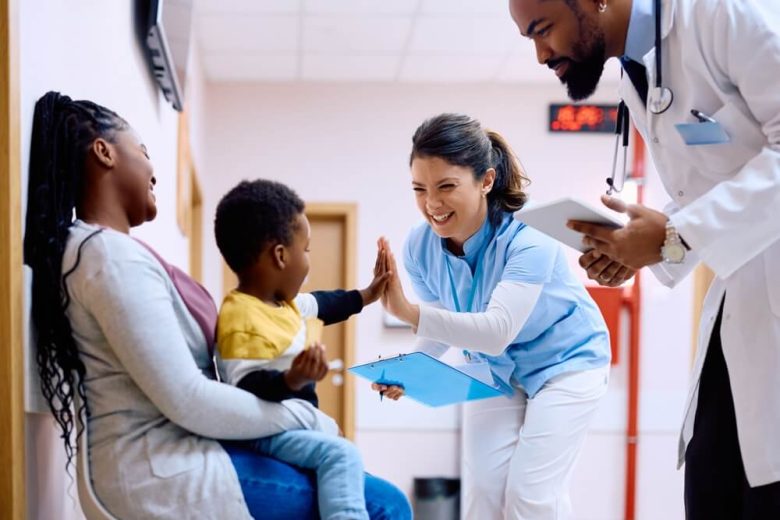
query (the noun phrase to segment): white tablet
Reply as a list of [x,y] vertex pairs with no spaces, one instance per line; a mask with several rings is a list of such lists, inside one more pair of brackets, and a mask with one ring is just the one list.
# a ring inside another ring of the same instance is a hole
[[622,214],[611,212],[606,209],[599,209],[573,198],[567,197],[555,201],[528,206],[514,213],[514,218],[526,224],[579,251],[584,252],[590,249],[582,244],[583,235],[573,230],[569,229],[566,225],[569,220],[575,220],[594,223],[616,228],[622,227],[624,222],[620,218]]

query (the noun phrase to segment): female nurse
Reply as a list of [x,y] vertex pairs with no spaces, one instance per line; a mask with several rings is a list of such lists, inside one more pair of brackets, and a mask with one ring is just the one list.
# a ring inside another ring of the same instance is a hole
[[[464,519],[565,519],[570,513],[568,490],[571,473],[597,406],[607,387],[610,356],[608,333],[601,314],[581,283],[574,277],[557,242],[512,217],[527,201],[523,188],[527,182],[509,145],[499,134],[483,129],[478,121],[465,115],[443,114],[427,120],[415,131],[410,161],[412,186],[418,207],[426,221],[414,228],[405,243],[403,261],[421,304],[410,304],[396,275],[382,300],[389,312],[414,327],[419,349],[440,357],[448,347],[460,348],[476,373],[483,369],[509,396],[465,403],[463,418],[463,445]],[[403,389],[375,384],[373,388],[396,400]],[[390,268],[397,273],[394,257],[390,254]]]

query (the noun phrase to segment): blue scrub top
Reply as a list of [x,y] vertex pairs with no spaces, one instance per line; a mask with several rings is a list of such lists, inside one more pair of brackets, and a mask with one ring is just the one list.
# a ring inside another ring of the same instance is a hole
[[[608,332],[600,311],[582,284],[569,269],[561,246],[553,239],[514,219],[511,213],[503,213],[500,222],[494,227],[487,218],[480,229],[464,243],[464,256],[456,256],[447,250],[445,240],[437,236],[425,221],[413,229],[404,246],[404,262],[417,295],[424,302],[438,301],[445,309],[456,311],[447,265],[448,258],[458,301],[465,306],[472,288],[473,278],[479,256],[484,257],[471,312],[485,312],[497,283],[504,280],[544,285],[538,300],[524,327],[500,356],[471,353],[488,362],[497,381],[507,388],[521,386],[530,397],[534,396],[549,379],[563,373],[591,369],[608,365],[611,355]],[[480,349],[478,345],[450,345],[472,351]]]

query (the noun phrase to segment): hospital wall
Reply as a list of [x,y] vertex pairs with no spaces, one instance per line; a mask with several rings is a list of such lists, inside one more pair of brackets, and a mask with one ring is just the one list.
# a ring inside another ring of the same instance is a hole
[[[420,220],[411,191],[408,163],[412,131],[427,117],[443,112],[465,112],[505,135],[518,154],[532,182],[529,188],[532,200],[543,201],[572,194],[597,204],[611,166],[613,141],[612,135],[561,135],[546,132],[547,104],[566,100],[561,87],[496,84],[447,85],[363,84],[208,84],[205,95],[205,134],[201,175],[205,190],[206,223],[211,220],[218,198],[241,179],[264,177],[288,183],[308,202],[344,202],[357,204],[357,278],[360,285],[370,281],[377,236],[385,235],[398,252],[409,229]],[[682,473],[676,471],[677,433],[688,382],[692,296],[689,282],[673,290],[660,286],[648,272],[642,279],[643,299],[640,377],[641,390],[637,514],[641,520],[682,518]],[[362,381],[357,381],[356,438],[370,472],[388,478],[410,494],[413,476],[456,476],[459,472],[459,409],[432,410],[409,402],[381,403]],[[576,519],[610,520],[622,518],[625,476],[625,433],[627,398],[627,354],[624,340],[619,364],[612,371],[610,389],[597,416],[573,478],[572,497]],[[414,342],[410,330],[384,327],[381,307],[373,305],[356,318],[356,357],[358,362],[409,350]],[[211,236],[206,233],[204,269],[208,289],[221,295],[221,264]],[[655,172],[649,167],[645,201],[660,208],[666,199]],[[593,101],[614,102],[616,85],[603,85]],[[577,256],[568,254],[573,267]]]

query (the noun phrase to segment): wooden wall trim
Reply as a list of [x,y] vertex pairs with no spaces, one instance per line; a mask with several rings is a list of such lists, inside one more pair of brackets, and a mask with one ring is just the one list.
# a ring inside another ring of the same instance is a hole
[[189,256],[190,274],[198,283],[203,283],[203,235],[204,231],[203,226],[203,201],[202,192],[196,171],[193,166],[190,173],[191,187],[189,234]]
[[[356,278],[357,252],[356,248],[357,208],[356,204],[342,203],[306,203],[306,214],[311,216],[340,218],[344,220],[346,233],[344,245],[344,254],[345,262],[343,268],[344,289],[356,289]],[[355,441],[355,399],[354,378],[346,374],[346,368],[355,364],[355,319],[350,319],[345,324],[344,362],[345,370],[343,398],[344,402],[344,420],[343,429],[345,437]]]
[[[355,440],[355,406],[356,398],[354,384],[354,378],[347,375],[346,368],[354,365],[356,361],[355,356],[356,321],[352,319],[347,321],[345,352],[344,364],[345,368],[344,387],[344,430],[345,436],[353,441]],[[346,289],[352,289],[357,288],[357,252],[356,248],[357,236],[356,232],[357,218],[357,209],[355,204],[343,205],[346,228],[345,253],[345,273]]]
[[693,314],[692,318],[693,322],[692,330],[691,363],[692,364],[696,354],[698,344],[698,340],[700,321],[704,299],[709,288],[714,278],[714,272],[703,264],[699,264],[694,271],[694,287],[693,310]]
[[25,476],[23,327],[23,282],[21,238],[20,139],[18,56],[18,0],[0,0],[0,94],[0,167],[0,469],[0,519],[21,520],[26,517]]

